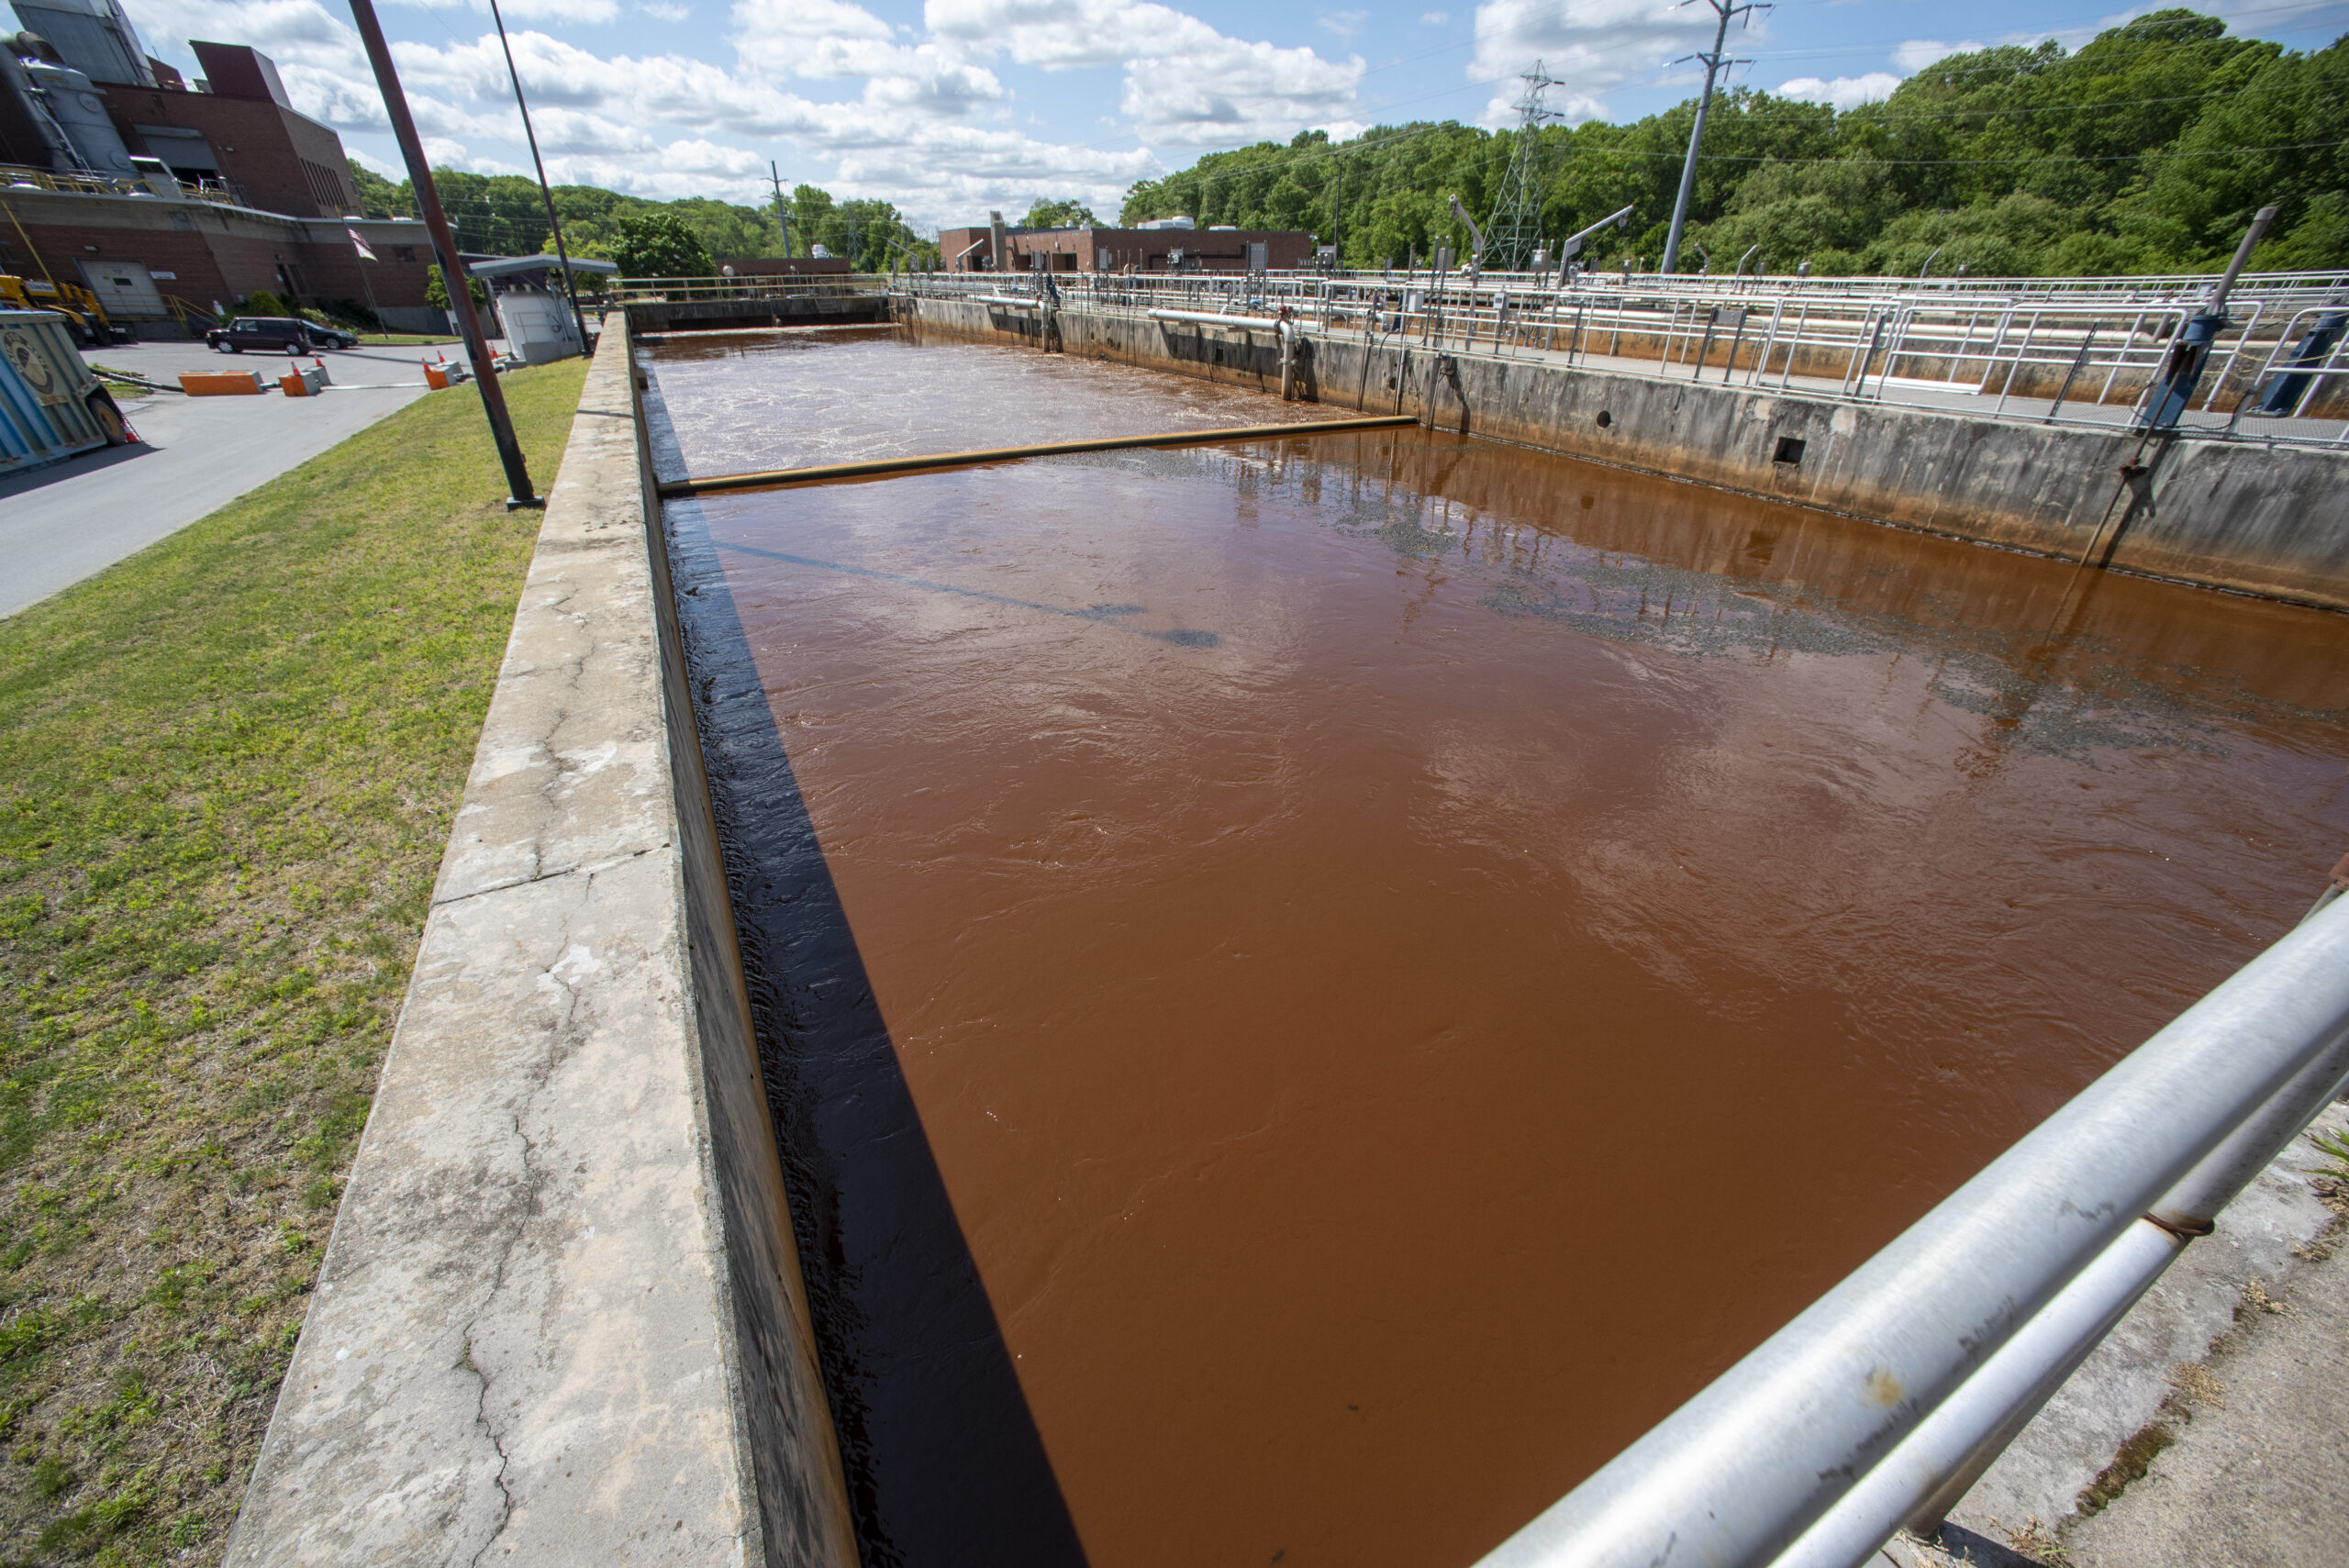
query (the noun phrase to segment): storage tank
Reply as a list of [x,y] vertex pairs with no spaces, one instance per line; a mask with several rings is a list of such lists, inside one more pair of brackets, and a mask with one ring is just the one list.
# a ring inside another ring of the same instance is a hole
[[37,59],[24,63],[22,70],[39,102],[70,143],[82,166],[94,173],[131,179],[137,172],[128,151],[90,79],[80,71]]

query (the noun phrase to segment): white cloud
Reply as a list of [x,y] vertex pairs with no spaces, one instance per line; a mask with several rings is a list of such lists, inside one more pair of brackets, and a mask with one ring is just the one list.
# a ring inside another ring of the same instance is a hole
[[1420,25],[1438,27],[1448,25],[1450,18],[1447,12],[1441,10],[1431,10],[1421,14],[1419,19]]
[[1828,103],[1839,110],[1849,110],[1865,103],[1880,102],[1887,98],[1904,78],[1892,73],[1878,72],[1854,77],[1840,77],[1831,80],[1810,77],[1789,80],[1776,90],[1780,97]]
[[1950,43],[1931,39],[1913,39],[1903,42],[1892,50],[1891,59],[1903,74],[1912,73],[1953,54],[1978,51],[1986,46],[1976,40]]
[[1342,39],[1350,39],[1359,31],[1368,18],[1367,10],[1352,9],[1319,13],[1316,24],[1325,30]]
[[1575,122],[1609,115],[1602,95],[1632,76],[1711,44],[1716,21],[1709,8],[1676,6],[1670,0],[1486,0],[1475,12],[1476,53],[1465,72],[1470,80],[1510,79],[1490,102],[1483,117],[1486,125],[1512,125],[1518,117],[1511,106],[1520,91],[1513,79],[1540,61],[1549,73],[1569,84],[1564,100],[1553,95],[1548,105]]
[[[732,59],[716,62],[682,52],[602,54],[529,25],[512,30],[511,44],[552,176],[651,195],[702,195],[755,203],[765,195],[766,158],[775,155],[841,195],[891,199],[918,225],[964,221],[992,206],[1021,206],[1036,195],[1072,195],[1110,214],[1132,183],[1165,172],[1154,146],[1228,145],[1319,126],[1342,137],[1363,128],[1353,117],[1364,61],[1232,37],[1156,0],[933,0],[930,29],[892,25],[855,0],[729,0]],[[352,27],[318,0],[136,0],[157,52],[186,63],[185,38],[226,38],[252,44],[276,60],[296,108],[372,145],[348,144],[357,161],[398,179],[382,105]],[[436,162],[484,173],[528,168],[496,35],[456,21],[464,37],[393,45],[417,123]],[[1119,128],[1150,142],[1112,151],[1060,142],[1007,125],[1011,95],[988,64],[1004,56],[1045,70],[1111,67],[1121,88]],[[604,17],[684,17],[686,0],[513,0],[506,13],[592,23]],[[481,9],[486,0],[406,0],[454,19]],[[640,36],[662,39],[667,29],[640,24]]]
[[[500,0],[500,13],[512,20],[601,24],[612,22],[618,15],[618,0]],[[488,0],[394,0],[397,4],[426,9],[469,10],[484,16],[489,14]]]
[[690,7],[681,4],[672,4],[665,0],[641,0],[638,7],[640,11],[656,20],[674,25],[685,21],[691,15]]
[[1189,146],[1286,139],[1298,129],[1340,120],[1350,113],[1365,63],[1357,56],[1331,62],[1305,47],[1284,48],[1227,37],[1195,17],[1147,0],[927,0],[925,18],[937,39],[986,59],[1006,51],[1016,62],[1052,72],[1120,64],[1125,73],[1119,108],[1139,133],[1152,139]]

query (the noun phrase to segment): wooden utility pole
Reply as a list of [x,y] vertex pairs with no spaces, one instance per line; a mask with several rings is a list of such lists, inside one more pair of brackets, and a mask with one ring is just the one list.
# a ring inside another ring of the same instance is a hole
[[470,281],[454,240],[372,0],[351,0],[351,8],[407,168],[419,210],[439,261],[452,312],[459,323],[492,434],[509,487],[507,509],[545,505],[534,491],[471,295]]

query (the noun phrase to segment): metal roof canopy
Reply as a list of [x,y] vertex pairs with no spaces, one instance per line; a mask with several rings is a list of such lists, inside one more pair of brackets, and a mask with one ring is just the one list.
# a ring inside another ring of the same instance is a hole
[[[468,263],[466,270],[472,275],[484,277],[501,276],[528,272],[559,270],[562,264],[556,256],[538,255],[529,257],[498,258]],[[573,272],[584,271],[616,275],[619,269],[612,261],[576,257],[572,257],[569,265]]]

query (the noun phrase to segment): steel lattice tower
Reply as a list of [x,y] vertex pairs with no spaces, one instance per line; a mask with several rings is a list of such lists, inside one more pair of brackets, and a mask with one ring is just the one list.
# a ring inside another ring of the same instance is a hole
[[1532,269],[1534,252],[1543,245],[1541,224],[1542,200],[1541,126],[1557,117],[1542,105],[1545,88],[1564,83],[1548,76],[1538,60],[1531,72],[1521,75],[1526,90],[1515,106],[1521,116],[1509,165],[1492,211],[1488,265],[1498,271],[1525,271]]

